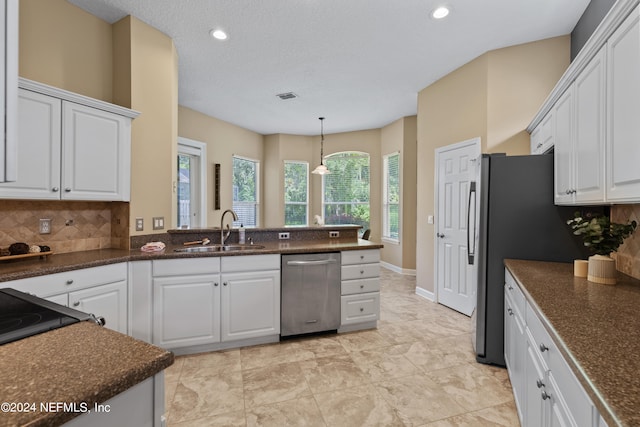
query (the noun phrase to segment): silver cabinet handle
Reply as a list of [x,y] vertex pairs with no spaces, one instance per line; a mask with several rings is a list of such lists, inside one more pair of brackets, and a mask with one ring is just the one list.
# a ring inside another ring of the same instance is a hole
[[543,400],[547,400],[551,398],[551,395],[546,392],[546,390],[543,390],[541,394],[542,401]]
[[549,348],[543,343],[541,343],[539,347],[541,352],[544,352],[549,350]]
[[80,304],[80,302],[78,301],[74,302],[73,305],[74,307],[78,307]]
[[536,147],[537,150],[539,148],[542,147],[543,144],[542,143],[538,143]]
[[332,264],[338,262],[334,259],[329,259],[325,260],[305,261],[287,261],[287,265],[294,266],[316,265],[321,265]]
[[71,192],[71,188],[67,188],[69,187],[65,188],[65,192]]
[[539,379],[536,382],[537,388],[541,388],[545,386],[545,384],[541,381],[543,380]]
[[65,282],[67,283],[65,284],[70,285],[74,283],[74,280],[72,279],[70,279]]
[[59,190],[59,188],[57,187],[53,187],[52,190],[52,192],[58,192]]

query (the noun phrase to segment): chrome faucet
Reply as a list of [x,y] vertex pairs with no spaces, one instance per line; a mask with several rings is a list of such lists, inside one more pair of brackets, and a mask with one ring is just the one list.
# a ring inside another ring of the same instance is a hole
[[221,217],[220,232],[220,245],[224,245],[226,240],[227,240],[231,232],[231,229],[227,223],[227,231],[225,235],[224,231],[224,218],[227,213],[231,213],[234,221],[238,221],[238,217],[236,213],[232,210],[228,209],[223,212]]

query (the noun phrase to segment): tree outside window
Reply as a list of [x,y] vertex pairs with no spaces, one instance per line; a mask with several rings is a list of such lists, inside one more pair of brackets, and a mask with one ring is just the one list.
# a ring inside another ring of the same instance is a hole
[[399,242],[400,218],[400,177],[399,173],[400,163],[400,159],[399,152],[383,156],[383,174],[384,178],[383,195],[383,238]]
[[362,226],[361,232],[370,227],[370,177],[369,154],[360,152],[341,152],[326,157],[325,163],[331,174],[323,176],[323,210],[324,222],[329,225],[342,224],[353,224]]
[[259,161],[233,156],[233,209],[238,216],[238,221],[233,222],[235,226],[243,225],[247,227],[254,227],[258,225],[259,191]]
[[285,213],[285,226],[304,226],[308,225],[308,163],[296,161],[284,161],[284,191]]

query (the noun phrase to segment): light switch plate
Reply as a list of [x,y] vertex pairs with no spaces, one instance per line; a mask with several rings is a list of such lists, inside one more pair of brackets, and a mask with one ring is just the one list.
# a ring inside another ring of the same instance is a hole
[[153,217],[153,230],[159,230],[164,229],[164,217]]
[[135,221],[135,230],[138,231],[143,231],[144,229],[144,219],[142,218],[136,218]]

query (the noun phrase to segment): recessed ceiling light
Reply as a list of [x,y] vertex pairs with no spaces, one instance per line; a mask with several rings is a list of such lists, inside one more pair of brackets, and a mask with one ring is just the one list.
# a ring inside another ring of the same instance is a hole
[[435,19],[442,19],[446,17],[449,13],[450,12],[448,8],[444,6],[442,6],[437,8],[432,11],[431,16]]
[[214,29],[210,31],[210,35],[214,38],[219,40],[223,40],[227,39],[228,36],[227,35],[223,30],[218,29]]

